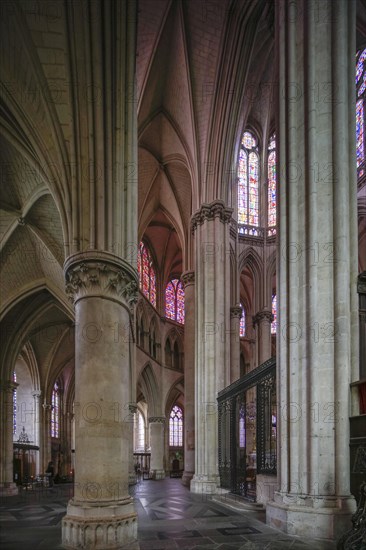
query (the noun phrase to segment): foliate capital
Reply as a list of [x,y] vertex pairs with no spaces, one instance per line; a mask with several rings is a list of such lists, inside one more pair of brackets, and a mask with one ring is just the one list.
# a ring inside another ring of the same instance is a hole
[[66,293],[70,301],[75,304],[79,299],[87,297],[102,297],[116,300],[132,309],[137,301],[138,283],[138,278],[137,271],[128,263],[124,260],[110,253],[95,251],[90,251],[82,253],[78,253],[68,258],[65,263],[64,267],[66,283]]
[[253,325],[258,324],[259,324],[264,321],[266,321],[270,323],[274,320],[274,317],[271,311],[269,310],[264,309],[256,314],[253,318]]
[[232,217],[233,209],[225,206],[224,202],[220,200],[216,200],[209,204],[204,203],[201,207],[196,213],[192,215],[191,220],[191,228],[193,233],[199,224],[200,226],[206,221],[212,220],[218,217],[222,223],[229,223]]
[[181,276],[181,280],[185,288],[190,285],[194,284],[195,282],[195,272],[193,271],[184,271]]
[[234,306],[230,308],[230,314],[231,318],[236,318],[241,319],[242,315],[242,308],[239,306]]

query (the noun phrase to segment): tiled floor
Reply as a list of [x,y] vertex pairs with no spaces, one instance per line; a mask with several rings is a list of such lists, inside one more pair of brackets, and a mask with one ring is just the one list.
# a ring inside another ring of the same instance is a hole
[[[139,541],[141,550],[287,550],[331,550],[336,548],[335,544],[301,539],[289,536],[269,527],[265,523],[264,511],[238,511],[228,508],[206,496],[194,495],[182,486],[180,479],[166,479],[162,481],[142,481],[132,489],[139,518]],[[72,489],[71,485],[60,485],[51,489],[23,492],[18,496],[4,499],[0,502],[0,549],[5,550],[30,550],[37,549],[52,550],[61,548],[61,520],[66,510],[66,504],[71,495]]]

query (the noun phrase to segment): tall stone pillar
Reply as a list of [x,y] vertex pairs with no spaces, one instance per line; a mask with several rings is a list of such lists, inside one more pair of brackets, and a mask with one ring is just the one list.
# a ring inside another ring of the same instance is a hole
[[65,2],[66,29],[68,49],[68,63],[69,99],[73,130],[70,142],[70,169],[68,173],[70,193],[69,239],[64,267],[67,292],[75,307],[75,492],[63,521],[62,542],[65,547],[92,550],[118,549],[137,540],[137,518],[133,503],[128,493],[129,468],[131,383],[134,368],[133,307],[138,288],[137,261],[137,104],[135,89],[136,33],[137,0],[126,0],[122,2]]
[[185,309],[184,338],[184,470],[182,478],[182,484],[189,487],[192,478],[194,474],[195,448],[194,410],[195,372],[194,356],[195,346],[195,276],[193,271],[187,271],[182,274],[181,279],[184,285],[185,295],[184,305]]
[[63,537],[65,546],[88,548],[119,548],[122,544],[133,541],[137,535],[137,518],[132,500],[128,492],[130,433],[130,422],[125,420],[130,402],[130,319],[129,300],[137,291],[136,271],[123,260],[111,254],[99,252],[96,258],[92,252],[72,255],[65,264],[68,294],[73,297],[75,308],[76,340],[75,361],[75,486],[74,497],[68,504],[66,516],[63,520]]
[[133,457],[134,449],[134,428],[137,410],[137,406],[131,403],[129,406],[129,431],[130,429],[129,438],[129,485],[136,484],[137,478],[135,470],[134,455]]
[[271,329],[271,324],[273,320],[273,315],[271,311],[266,309],[264,309],[257,313],[253,318],[253,326],[257,325],[258,329],[258,366],[265,362],[267,360],[271,358],[272,354]]
[[278,336],[279,491],[275,493],[274,502],[267,504],[267,522],[292,534],[335,539],[349,527],[350,514],[355,510],[355,500],[350,494],[349,429],[350,394],[349,386],[357,371],[358,352],[357,301],[357,239],[355,125],[355,2],[351,0],[282,0],[278,5],[276,26],[279,67],[279,169],[280,179],[278,265]]
[[41,449],[42,453],[40,458],[42,473],[46,471],[49,461],[51,461],[51,417],[52,405],[45,402],[42,404],[43,412],[42,435]]
[[17,384],[11,381],[7,381],[0,385],[0,396],[1,426],[0,443],[1,447],[0,458],[0,496],[9,496],[16,495],[18,492],[17,486],[13,481],[13,397]]
[[39,447],[39,451],[36,454],[36,475],[40,474],[42,469],[41,464],[40,458],[41,448],[41,397],[42,393],[39,389],[32,392],[34,400],[34,444]]
[[195,493],[215,493],[219,484],[218,459],[218,422],[217,393],[228,385],[230,377],[230,318],[229,293],[230,283],[229,246],[229,222],[231,218],[232,210],[226,207],[222,201],[218,200],[210,204],[203,204],[201,208],[192,218],[192,227],[195,234],[196,298],[195,339],[195,473],[191,483],[191,491]]
[[240,378],[240,320],[242,316],[242,308],[239,306],[234,306],[230,308],[230,329],[231,327],[230,334],[231,339],[230,344],[230,383],[232,383]]
[[166,420],[165,417],[149,417],[150,437],[151,454],[150,469],[153,479],[165,479],[164,458],[164,438],[165,424]]

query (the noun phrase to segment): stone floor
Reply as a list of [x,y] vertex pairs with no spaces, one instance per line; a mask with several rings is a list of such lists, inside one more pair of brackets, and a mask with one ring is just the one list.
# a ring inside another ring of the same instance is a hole
[[[139,528],[138,535],[141,550],[269,550],[307,550],[331,550],[336,548],[335,544],[288,536],[266,525],[264,511],[234,510],[214,501],[210,497],[191,494],[181,483],[180,479],[166,479],[162,481],[142,481],[132,488],[132,492],[136,500],[136,507],[139,518]],[[61,548],[61,519],[65,513],[66,504],[72,493],[72,485],[61,485],[48,489],[21,492],[19,496],[0,500],[0,549],[5,550],[33,550],[38,549],[51,550]]]

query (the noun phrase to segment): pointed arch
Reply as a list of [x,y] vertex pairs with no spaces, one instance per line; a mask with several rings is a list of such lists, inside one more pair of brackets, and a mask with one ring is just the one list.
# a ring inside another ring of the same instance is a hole
[[155,374],[149,361],[143,369],[139,376],[138,381],[137,387],[140,387],[141,391],[145,398],[148,408],[149,416],[159,416],[160,412],[159,407],[159,403],[161,403],[161,393],[156,378]]

